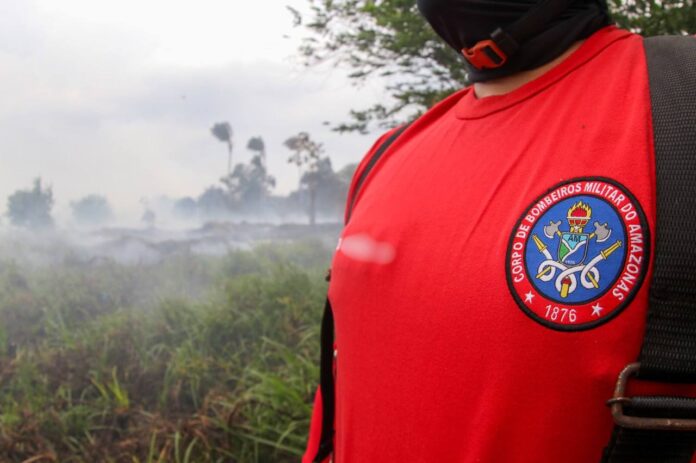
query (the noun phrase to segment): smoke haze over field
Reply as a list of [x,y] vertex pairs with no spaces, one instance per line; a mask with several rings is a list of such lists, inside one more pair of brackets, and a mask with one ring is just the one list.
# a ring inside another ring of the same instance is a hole
[[198,2],[151,0],[145,1],[30,0],[4,2],[0,19],[0,67],[3,77],[3,101],[0,112],[0,211],[4,212],[6,198],[17,189],[26,188],[37,175],[54,188],[56,217],[67,216],[70,202],[92,193],[107,196],[118,218],[132,222],[142,216],[141,198],[198,196],[226,172],[226,148],[211,136],[209,130],[214,122],[228,120],[234,129],[235,144],[232,162],[247,162],[252,156],[245,148],[250,137],[262,136],[266,142],[268,170],[277,179],[276,194],[286,194],[298,186],[298,170],[286,163],[290,152],[281,143],[290,136],[305,130],[323,144],[336,169],[359,159],[376,136],[336,135],[322,122],[345,120],[349,109],[379,102],[377,87],[352,89],[340,70],[303,68],[295,56],[302,31],[292,27],[292,17],[285,5],[306,11],[305,0],[242,2],[205,0]]

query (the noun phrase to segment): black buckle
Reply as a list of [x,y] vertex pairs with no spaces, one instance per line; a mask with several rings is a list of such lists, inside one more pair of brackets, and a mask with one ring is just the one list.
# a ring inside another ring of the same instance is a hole
[[645,417],[624,415],[624,405],[630,405],[632,401],[632,397],[626,397],[625,393],[629,379],[640,371],[640,363],[633,363],[626,366],[619,375],[616,385],[613,398],[607,401],[607,405],[611,407],[612,416],[616,425],[626,428],[648,430],[681,431],[696,431],[696,419],[675,418],[663,417]]

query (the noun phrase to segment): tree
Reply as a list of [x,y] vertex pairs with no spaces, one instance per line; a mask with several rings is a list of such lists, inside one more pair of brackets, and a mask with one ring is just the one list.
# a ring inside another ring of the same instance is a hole
[[301,179],[301,185],[305,186],[307,191],[311,191],[312,187],[316,192],[316,200],[315,207],[317,212],[321,212],[335,216],[340,216],[344,208],[350,181],[350,176],[346,182],[340,173],[333,170],[331,160],[327,157],[322,157],[317,162],[316,169],[306,172]]
[[29,190],[19,190],[12,194],[8,199],[8,215],[12,224],[27,228],[38,229],[51,227],[53,223],[51,212],[54,203],[52,187],[43,187],[41,178],[36,178],[34,182],[33,188]]
[[[316,222],[316,200],[318,180],[317,172],[320,166],[321,156],[324,152],[323,145],[312,141],[308,133],[301,131],[298,135],[288,138],[283,144],[294,153],[288,158],[288,162],[297,166],[300,173],[300,188],[305,184],[309,193],[310,202],[308,210],[310,225],[314,226]],[[305,169],[305,175],[301,174],[304,167]]]
[[227,187],[232,203],[243,208],[259,204],[269,196],[271,188],[275,187],[275,178],[267,173],[266,167],[261,153],[254,156],[248,164],[237,164],[231,174],[221,179],[222,183]]
[[646,36],[665,34],[683,34],[696,33],[696,9],[693,0],[611,0],[610,3],[614,19],[620,26]]
[[228,175],[222,178],[221,181],[227,188],[232,206],[243,209],[251,207],[255,207],[269,197],[272,188],[275,187],[275,178],[268,174],[266,167],[266,146],[261,137],[252,137],[247,143],[247,149],[256,153],[251,159],[248,164],[237,164],[232,172]]
[[[438,38],[418,12],[415,0],[308,0],[312,10],[311,19],[304,25],[309,33],[300,49],[305,64],[312,66],[327,62],[348,67],[351,71],[349,78],[358,86],[369,78],[382,77],[389,100],[384,104],[376,104],[370,108],[350,111],[350,122],[335,125],[334,130],[367,132],[374,125],[383,128],[389,128],[416,117],[447,95],[467,84],[461,56]],[[614,16],[619,25],[645,35],[696,32],[696,11],[693,0],[611,0],[610,4]],[[294,10],[296,25],[303,25],[303,18]]]
[[258,154],[265,163],[266,152],[265,151],[265,144],[261,136],[257,137],[253,137],[248,141],[247,148],[248,149]]
[[73,216],[78,223],[89,225],[96,225],[105,223],[112,218],[112,211],[108,201],[105,197],[93,194],[84,197],[79,200],[70,203]]
[[346,165],[338,171],[337,170],[336,174],[342,183],[343,182],[347,188],[349,187],[355,172],[357,170],[358,164],[356,163],[352,163]]
[[197,199],[198,209],[203,216],[210,217],[214,217],[227,214],[231,211],[229,195],[227,193],[224,189],[216,186],[211,186],[205,190],[205,192]]
[[213,127],[210,129],[212,134],[220,141],[226,143],[228,148],[228,165],[227,174],[229,175],[231,171],[232,161],[233,141],[232,143],[233,131],[231,125],[227,122],[222,122],[218,123],[215,123]]
[[349,77],[355,85],[359,85],[372,78],[385,78],[385,89],[391,100],[385,104],[376,104],[370,108],[350,111],[352,121],[334,126],[337,131],[358,131],[365,134],[374,122],[381,128],[393,127],[403,120],[413,119],[446,95],[466,85],[466,76],[459,56],[437,37],[418,12],[415,0],[309,0],[313,16],[306,26],[310,34],[299,49],[306,65],[312,66],[327,62],[348,67],[351,71]]

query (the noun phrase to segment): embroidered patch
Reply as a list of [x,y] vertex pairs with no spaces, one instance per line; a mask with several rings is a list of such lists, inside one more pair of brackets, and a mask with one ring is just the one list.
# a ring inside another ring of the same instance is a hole
[[573,331],[589,329],[605,323],[620,313],[631,301],[643,282],[649,261],[649,232],[643,211],[635,197],[621,185],[612,180],[604,178],[582,178],[563,182],[535,200],[522,215],[511,235],[507,252],[507,278],[511,293],[522,310],[533,319],[546,326],[560,331]]

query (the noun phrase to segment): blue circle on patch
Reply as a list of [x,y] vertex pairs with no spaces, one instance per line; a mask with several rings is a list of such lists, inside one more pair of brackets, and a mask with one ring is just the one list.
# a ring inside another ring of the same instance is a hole
[[[619,247],[611,258],[605,258],[608,242],[626,242],[626,231],[624,223],[616,209],[604,199],[588,195],[577,195],[554,204],[541,215],[532,229],[531,235],[543,238],[536,243],[538,248],[546,246],[544,252],[533,251],[533,246],[525,253],[525,262],[527,274],[537,277],[530,280],[534,288],[550,300],[565,304],[582,304],[595,300],[610,289],[620,275],[625,265],[626,250],[625,246]],[[580,284],[580,269],[591,267],[590,272],[583,273],[585,284]],[[568,274],[566,278],[558,278],[563,274]]]

